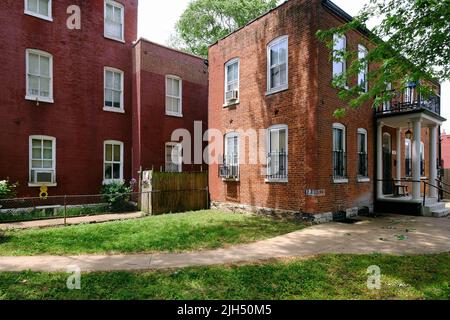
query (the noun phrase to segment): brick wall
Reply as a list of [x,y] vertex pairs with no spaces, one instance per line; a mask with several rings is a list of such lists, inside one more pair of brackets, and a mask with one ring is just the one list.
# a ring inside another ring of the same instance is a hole
[[[19,196],[37,196],[40,188],[28,188],[29,164],[29,135],[48,135],[56,138],[56,175],[58,186],[49,189],[49,195],[64,194],[98,193],[103,180],[103,141],[108,140],[118,140],[124,142],[124,177],[128,180],[131,176],[131,131],[132,63],[131,56],[132,42],[137,38],[137,0],[121,0],[125,7],[125,44],[104,38],[104,1],[66,0],[53,1],[53,22],[44,20],[24,14],[24,1],[4,0],[0,15],[0,27],[2,34],[0,45],[2,71],[0,75],[0,110],[2,114],[0,118],[0,178],[7,178],[20,183]],[[25,100],[25,52],[27,48],[37,49],[51,53],[53,58],[54,104],[42,103],[37,107],[35,102]],[[105,65],[123,70],[125,74],[124,95],[125,114],[114,113],[103,111],[103,97],[104,69]],[[66,28],[67,10],[68,5],[77,5],[81,7],[82,30],[70,30]]]

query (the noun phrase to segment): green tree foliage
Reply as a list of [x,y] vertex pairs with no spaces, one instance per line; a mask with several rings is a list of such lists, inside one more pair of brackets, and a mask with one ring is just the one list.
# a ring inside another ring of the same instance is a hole
[[208,46],[232,32],[273,8],[277,6],[277,0],[192,0],[180,18],[176,25],[176,35],[170,40],[171,44],[181,49],[207,58],[208,50]]
[[[450,0],[371,0],[352,21],[334,29],[318,31],[318,38],[328,44],[329,49],[333,49],[333,34],[343,34],[351,30],[367,30],[365,26],[372,18],[376,25],[367,36],[369,52],[365,59],[358,59],[358,52],[341,52],[337,55],[342,55],[347,59],[348,67],[345,73],[334,81],[335,86],[341,88],[339,95],[347,104],[335,111],[335,116],[340,117],[345,115],[345,111],[349,108],[356,108],[374,98],[374,107],[378,107],[385,101],[391,98],[393,94],[386,91],[386,83],[394,83],[397,90],[403,90],[409,82],[416,82],[423,80],[445,81],[450,79]],[[369,91],[364,93],[359,85],[347,88],[342,84],[352,83],[347,80],[355,77],[367,63],[371,66],[368,76],[369,84]],[[418,90],[423,94],[431,94],[431,89],[427,86],[421,85]]]

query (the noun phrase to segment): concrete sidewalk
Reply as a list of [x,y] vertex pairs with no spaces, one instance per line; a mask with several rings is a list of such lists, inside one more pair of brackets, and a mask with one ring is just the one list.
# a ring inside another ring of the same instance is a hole
[[[110,214],[90,216],[77,217],[67,218],[67,225],[76,225],[86,223],[97,223],[113,221],[126,220],[138,218],[142,217],[144,213],[138,212],[133,213],[119,214]],[[39,228],[53,227],[60,226],[64,226],[64,218],[55,218],[57,219],[38,220],[21,222],[7,223],[0,223],[0,230],[22,229]]]
[[258,242],[221,249],[184,253],[171,253],[124,255],[111,256],[101,255],[86,255],[66,257],[47,256],[27,257],[0,257],[0,271],[22,271],[26,270],[50,272],[60,271],[65,272],[68,266],[78,266],[82,272],[126,270],[130,271],[156,269],[175,268],[262,261],[274,258],[297,257],[306,257],[319,254],[334,253],[363,254],[378,253],[402,255],[411,254],[427,254],[445,252],[450,252],[450,218],[438,219],[434,218],[388,215],[380,218],[364,218],[360,222],[351,225],[339,223],[333,223],[315,226],[289,234]]

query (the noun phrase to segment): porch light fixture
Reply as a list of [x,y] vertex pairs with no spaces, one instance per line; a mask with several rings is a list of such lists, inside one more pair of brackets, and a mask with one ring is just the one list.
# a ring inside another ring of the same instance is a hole
[[407,139],[411,140],[413,136],[413,132],[409,129],[408,129],[405,134],[406,139]]

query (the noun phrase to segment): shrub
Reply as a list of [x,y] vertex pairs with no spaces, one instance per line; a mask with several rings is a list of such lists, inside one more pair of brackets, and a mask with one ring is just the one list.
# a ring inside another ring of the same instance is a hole
[[1,180],[0,183],[0,199],[14,198],[16,195],[17,182],[16,184],[10,183],[8,179],[6,180]]
[[103,186],[101,192],[104,201],[108,203],[112,212],[120,212],[127,211],[132,209],[132,205],[130,204],[132,188],[131,186],[127,186],[125,183],[119,182],[113,182],[115,183],[108,184]]

